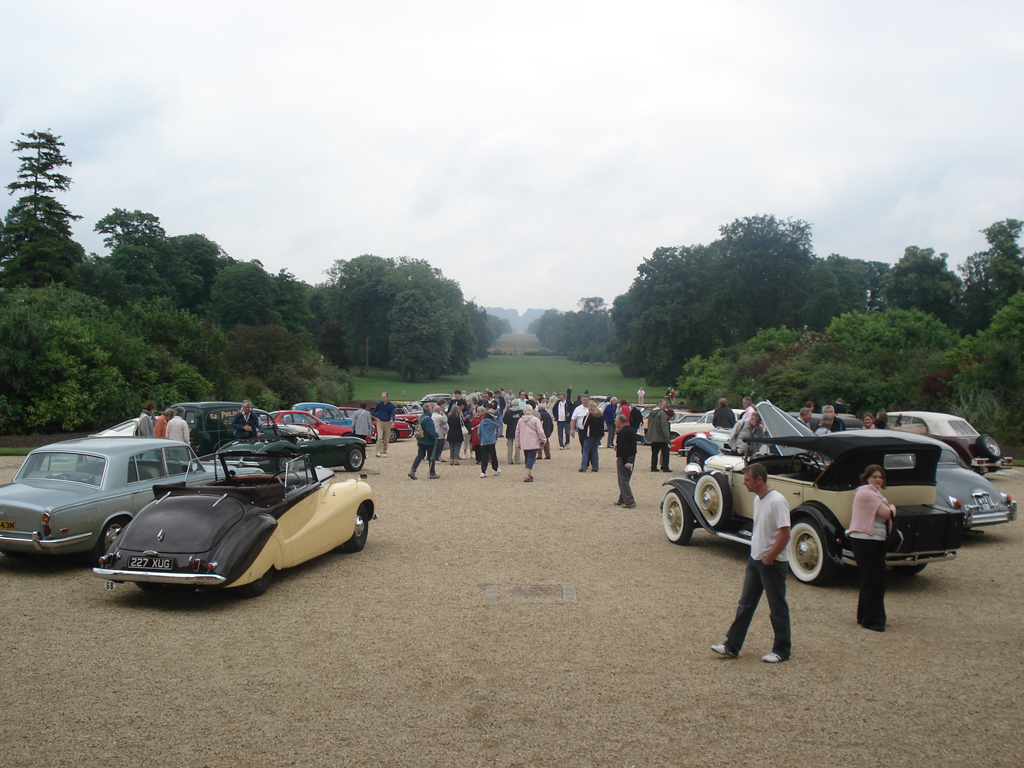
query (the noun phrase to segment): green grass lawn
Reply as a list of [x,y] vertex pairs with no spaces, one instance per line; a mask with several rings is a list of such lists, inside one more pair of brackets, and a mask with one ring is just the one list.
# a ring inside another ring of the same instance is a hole
[[27,447],[0,447],[0,456],[24,456],[31,452],[35,448]]
[[[417,399],[430,392],[451,392],[455,389],[466,391],[512,387],[515,392],[521,388],[539,395],[543,391],[564,391],[572,384],[575,395],[587,389],[594,395],[613,395],[634,402],[642,380],[623,378],[617,365],[576,363],[554,356],[492,355],[484,360],[472,362],[469,374],[463,377],[450,377],[413,383],[402,382],[394,373],[377,369],[368,369],[365,379],[358,376],[358,369],[353,369],[356,401],[365,400],[371,404],[378,402],[381,391],[388,391],[392,399],[399,402]],[[495,346],[504,349],[514,346],[501,347],[502,340],[515,340],[514,347],[527,349],[540,347],[533,334],[506,334]],[[649,402],[659,394],[646,387],[645,402]]]

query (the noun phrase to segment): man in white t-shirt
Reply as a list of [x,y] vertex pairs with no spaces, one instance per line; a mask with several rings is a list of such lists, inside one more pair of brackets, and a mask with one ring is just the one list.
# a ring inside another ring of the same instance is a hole
[[581,405],[577,406],[572,414],[571,423],[570,436],[579,432],[581,449],[582,450],[584,435],[583,433],[584,423],[589,412],[589,395],[583,394],[581,400]]
[[713,651],[728,658],[734,658],[739,654],[762,593],[767,597],[774,634],[773,650],[761,657],[763,662],[776,663],[788,660],[791,652],[791,633],[789,608],[786,599],[785,578],[788,567],[788,545],[790,538],[790,510],[786,499],[777,491],[770,489],[767,484],[767,471],[763,465],[754,464],[746,467],[744,474],[744,486],[755,495],[750,557],[747,564],[744,582],[735,619],[727,633],[726,640],[723,644],[711,646]]

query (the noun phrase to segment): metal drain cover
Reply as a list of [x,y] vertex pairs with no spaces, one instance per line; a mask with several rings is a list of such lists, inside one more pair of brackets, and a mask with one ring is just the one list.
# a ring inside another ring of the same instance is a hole
[[543,604],[562,603],[577,603],[575,587],[571,584],[563,583],[499,583],[499,584],[484,584],[484,602],[496,603]]

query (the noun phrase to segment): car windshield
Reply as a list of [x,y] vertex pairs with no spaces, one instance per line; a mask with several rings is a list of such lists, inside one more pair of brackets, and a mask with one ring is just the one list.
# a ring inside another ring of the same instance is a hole
[[[797,436],[814,436],[813,432],[768,401],[761,401],[756,407],[757,412],[760,416],[768,436],[774,438]],[[801,454],[804,450],[794,447],[773,445],[771,450],[786,456]]]
[[96,487],[100,487],[106,464],[106,459],[100,456],[66,452],[35,452],[30,454],[15,477],[15,481],[39,479],[56,480],[80,483]]

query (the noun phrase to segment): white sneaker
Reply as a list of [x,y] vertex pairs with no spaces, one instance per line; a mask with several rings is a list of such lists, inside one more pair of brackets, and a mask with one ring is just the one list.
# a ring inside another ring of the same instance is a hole
[[736,654],[732,652],[723,644],[711,645],[711,650],[717,654],[727,658],[735,658]]
[[485,472],[481,472],[480,477],[482,478],[486,478],[486,474]]
[[383,457],[388,457],[388,455],[385,451],[385,453],[383,453]]
[[376,453],[376,457],[380,458],[383,455],[380,453]]
[[496,475],[500,475],[501,473],[500,467],[499,469],[496,469],[495,472]]
[[762,656],[761,660],[766,663],[779,663],[787,660],[775,652],[771,652]]

